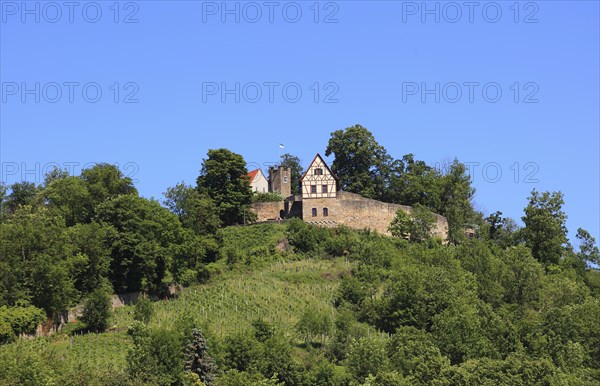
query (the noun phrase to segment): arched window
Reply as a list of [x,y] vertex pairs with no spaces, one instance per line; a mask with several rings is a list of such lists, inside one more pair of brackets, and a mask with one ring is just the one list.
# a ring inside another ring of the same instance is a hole
[[323,217],[327,217],[328,215],[328,208],[323,208]]
[[312,208],[312,217],[316,217],[317,215],[317,210],[316,208]]

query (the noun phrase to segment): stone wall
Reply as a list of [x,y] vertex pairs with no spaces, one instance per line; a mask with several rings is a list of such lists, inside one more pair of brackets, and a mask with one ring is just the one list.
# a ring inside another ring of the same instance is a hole
[[[337,197],[333,199],[324,198],[322,199],[307,199],[303,201],[303,220],[307,223],[324,226],[333,226],[344,225],[352,228],[359,229],[369,228],[383,234],[389,235],[388,227],[399,208],[409,213],[411,212],[412,208],[408,206],[386,203],[379,201],[365,198],[357,194],[341,191],[339,191]],[[448,229],[446,217],[436,214],[436,221],[434,235],[446,241]],[[324,216],[323,208],[327,208],[328,216]],[[313,216],[312,208],[316,209],[317,215]]]
[[[335,198],[306,198],[301,201],[261,202],[251,205],[256,214],[258,222],[282,218],[300,217],[300,213],[303,220],[310,224],[333,227],[343,225],[356,229],[363,229],[368,228],[389,236],[388,227],[399,208],[409,213],[413,210],[410,206],[386,203],[376,200],[365,198],[357,194],[342,191],[338,191]],[[446,241],[448,232],[448,225],[445,217],[436,214],[436,224],[433,232],[434,236],[439,237]],[[327,216],[323,215],[325,207],[327,211]],[[316,209],[316,215],[313,217],[313,209]]]
[[257,215],[257,221],[259,222],[276,219],[280,218],[283,210],[285,214],[285,204],[283,200],[278,202],[257,202],[252,204],[252,209]]

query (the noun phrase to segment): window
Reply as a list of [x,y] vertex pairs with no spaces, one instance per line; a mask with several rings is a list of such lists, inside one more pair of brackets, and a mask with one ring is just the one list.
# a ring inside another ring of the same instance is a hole
[[312,208],[312,217],[316,217],[317,215],[317,210],[316,208]]
[[311,185],[311,193],[317,193],[317,186],[315,185]]
[[327,193],[328,191],[328,186],[326,185],[322,185],[322,193]]
[[323,217],[327,217],[328,215],[328,208],[323,208]]
[[323,175],[323,169],[321,168],[315,168],[314,171],[314,175]]
[[283,178],[284,182],[284,183],[288,183],[288,176],[284,176],[284,180]]

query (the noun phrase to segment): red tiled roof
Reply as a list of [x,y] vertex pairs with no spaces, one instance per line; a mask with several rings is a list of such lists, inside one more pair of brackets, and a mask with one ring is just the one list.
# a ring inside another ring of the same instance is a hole
[[260,169],[258,169],[248,172],[248,174],[250,182],[252,182],[255,176],[256,176]]

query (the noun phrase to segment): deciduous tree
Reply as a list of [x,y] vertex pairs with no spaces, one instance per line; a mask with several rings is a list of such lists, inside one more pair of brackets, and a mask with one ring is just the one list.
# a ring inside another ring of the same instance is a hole
[[246,163],[241,155],[234,153],[227,149],[208,150],[208,158],[204,159],[200,175],[197,180],[197,187],[199,192],[206,192],[214,201],[217,207],[222,224],[229,225],[238,224],[253,219],[253,213],[248,209],[252,199],[252,191],[250,187],[247,174]]
[[336,157],[332,164],[332,172],[338,176],[340,187],[344,190],[360,194],[369,198],[383,198],[391,160],[384,147],[379,144],[369,130],[358,124],[343,130],[338,130],[332,133],[325,153],[326,157],[332,154]]
[[562,208],[564,204],[563,195],[561,192],[539,192],[534,189],[531,193],[527,207],[524,209],[525,215],[521,218],[525,224],[524,233],[526,244],[531,250],[534,257],[541,262],[545,264],[558,264],[563,255],[566,250],[567,240],[567,231],[565,223],[567,217]]

